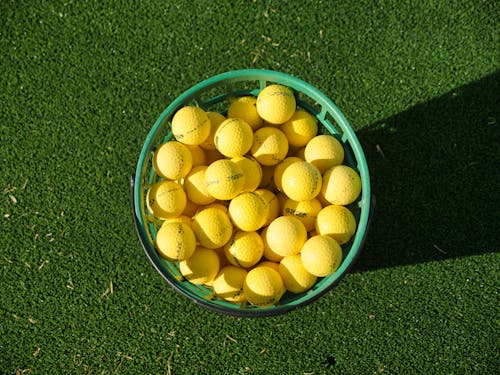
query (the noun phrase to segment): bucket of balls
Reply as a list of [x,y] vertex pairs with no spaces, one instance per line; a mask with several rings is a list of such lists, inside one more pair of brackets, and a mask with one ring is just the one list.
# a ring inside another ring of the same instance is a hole
[[145,140],[131,184],[133,216],[139,239],[148,258],[159,273],[175,290],[204,307],[217,312],[238,316],[267,316],[281,314],[310,303],[328,292],[348,271],[359,255],[367,233],[371,212],[370,178],[364,153],[353,130],[342,113],[328,97],[307,82],[282,72],[250,69],[227,72],[207,79],[191,87],[175,99],[158,118]]

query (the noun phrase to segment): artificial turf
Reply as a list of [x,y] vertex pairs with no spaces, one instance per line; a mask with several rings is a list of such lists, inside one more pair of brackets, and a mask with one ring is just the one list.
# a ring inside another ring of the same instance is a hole
[[[498,355],[499,317],[499,262],[497,237],[499,217],[498,139],[499,97],[498,11],[491,1],[334,1],[215,1],[136,2],[128,1],[5,1],[0,2],[0,162],[0,373],[185,374],[379,374],[496,374],[500,365]],[[367,243],[355,269],[332,291],[310,305],[278,317],[258,319],[234,318],[209,312],[171,290],[148,262],[134,233],[128,184],[147,133],[163,109],[179,94],[202,79],[226,71],[246,68],[276,69],[296,76],[319,88],[339,106],[356,131],[366,153],[377,205]]]

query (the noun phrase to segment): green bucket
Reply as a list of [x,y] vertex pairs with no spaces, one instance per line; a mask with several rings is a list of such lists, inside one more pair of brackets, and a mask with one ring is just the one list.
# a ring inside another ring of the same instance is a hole
[[[133,215],[138,237],[147,256],[160,275],[177,291],[205,308],[221,313],[237,316],[249,317],[278,315],[310,303],[323,295],[333,288],[349,270],[359,255],[364,243],[372,213],[373,200],[371,196],[369,171],[362,148],[353,130],[344,116],[332,101],[317,89],[306,82],[287,74],[278,71],[249,69],[226,72],[207,79],[191,87],[174,100],[162,113],[153,126],[146,139],[139,157],[135,174],[131,179],[131,190]],[[357,230],[355,235],[347,244],[342,245],[343,259],[339,267],[332,275],[322,278],[307,292],[296,294],[287,291],[276,306],[259,307],[246,304],[240,305],[227,302],[216,297],[211,288],[192,284],[182,277],[177,262],[171,262],[160,257],[155,247],[155,236],[162,222],[148,212],[146,205],[146,194],[149,187],[161,179],[155,172],[152,166],[152,160],[155,150],[163,143],[173,138],[170,127],[171,119],[177,110],[186,105],[196,105],[208,111],[226,112],[231,98],[248,95],[257,96],[262,89],[272,83],[284,85],[294,90],[298,106],[306,109],[318,118],[319,133],[333,135],[342,142],[345,152],[344,163],[357,170],[361,177],[362,189],[360,197],[349,206],[357,221]]]

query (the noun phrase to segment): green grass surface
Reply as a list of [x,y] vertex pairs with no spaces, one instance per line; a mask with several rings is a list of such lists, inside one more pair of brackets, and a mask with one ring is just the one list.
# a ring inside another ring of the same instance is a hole
[[[498,172],[499,66],[498,10],[491,1],[373,2],[302,1],[286,2],[239,1],[150,1],[5,1],[0,2],[0,246],[0,373],[185,374],[413,374],[496,374],[500,365],[498,356],[499,318],[498,298],[499,280],[498,230],[499,184]],[[128,185],[148,130],[165,107],[186,88],[214,74],[245,67],[285,71],[313,84],[334,100],[356,130],[365,149],[378,204],[364,252],[356,266],[334,290],[312,304],[282,316],[260,319],[232,318],[204,310],[171,289],[149,264],[133,229]]]

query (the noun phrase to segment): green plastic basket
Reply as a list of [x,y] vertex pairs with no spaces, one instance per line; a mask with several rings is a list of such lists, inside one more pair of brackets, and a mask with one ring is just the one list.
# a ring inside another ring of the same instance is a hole
[[[146,254],[153,265],[163,278],[176,290],[205,308],[222,313],[238,316],[268,316],[281,314],[310,303],[323,295],[340,281],[357,259],[365,240],[371,215],[372,202],[369,173],[364,153],[353,130],[344,116],[334,103],[315,87],[293,76],[278,71],[249,69],[226,72],[207,79],[191,87],[174,100],[157,119],[146,139],[139,158],[135,174],[131,180],[132,208],[137,233]],[[317,117],[321,134],[333,134],[342,142],[345,152],[344,164],[349,165],[360,173],[362,184],[362,192],[359,198],[349,207],[354,214],[357,222],[357,231],[351,241],[342,246],[343,258],[341,265],[332,275],[322,278],[307,292],[296,294],[287,292],[276,306],[258,307],[250,305],[238,305],[218,299],[210,288],[191,284],[181,276],[177,262],[170,262],[160,257],[155,247],[155,238],[161,222],[149,213],[146,207],[146,194],[149,187],[161,179],[155,172],[152,166],[152,159],[155,151],[162,143],[171,139],[170,121],[177,110],[186,105],[195,105],[210,111],[226,112],[230,99],[238,96],[249,95],[257,96],[261,89],[272,83],[282,84],[294,90],[298,106],[306,109]]]

